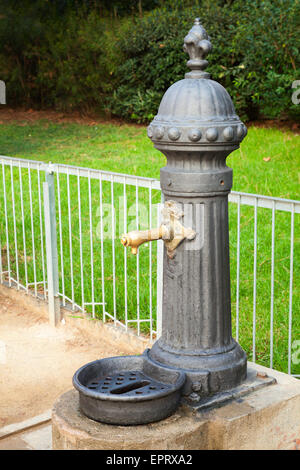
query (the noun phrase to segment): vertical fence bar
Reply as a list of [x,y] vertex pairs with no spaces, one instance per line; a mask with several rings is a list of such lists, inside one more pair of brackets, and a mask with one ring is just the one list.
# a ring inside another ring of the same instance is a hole
[[39,204],[39,208],[40,228],[41,248],[42,271],[43,275],[44,298],[45,300],[46,298],[46,290],[45,271],[44,252],[43,228],[42,211],[41,193],[40,180],[40,169],[38,169],[38,186]]
[[64,262],[63,245],[62,230],[61,209],[60,185],[59,173],[58,169],[57,171],[57,184],[58,204],[59,225],[60,250],[60,257],[61,273],[62,293],[63,306],[67,305],[66,304],[65,292],[64,271]]
[[[149,241],[149,303],[150,325],[150,339],[152,342],[153,338],[153,328],[152,307],[152,243],[153,242]],[[152,182],[150,183],[149,194],[149,227],[151,230],[152,224]]]
[[34,288],[35,296],[37,296],[37,286],[36,271],[36,267],[35,246],[35,240],[34,229],[33,208],[32,193],[31,174],[31,170],[28,162],[28,168],[29,188],[30,207],[31,227],[32,248],[33,260],[34,281]]
[[54,176],[50,165],[46,171],[46,180],[43,184],[44,200],[44,212],[45,226],[46,246],[47,268],[48,295],[49,313],[49,318],[50,322],[53,326],[57,325],[61,318],[60,313],[59,286],[58,267],[58,257],[57,246],[56,225],[55,199]]
[[90,171],[88,174],[88,181],[89,201],[89,215],[90,235],[90,247],[91,267],[91,272],[92,302],[92,317],[95,318],[95,308],[94,287],[94,268],[93,247],[93,236],[92,215],[92,210],[91,189],[91,184]]
[[[128,309],[127,288],[127,249],[124,245],[124,292],[125,314],[125,318],[126,332],[128,329]],[[127,231],[127,203],[126,182],[126,177],[124,177],[123,196],[123,205],[124,203],[123,211],[124,233],[128,232]]]
[[3,284],[3,273],[2,256],[2,248],[1,235],[1,231],[0,233],[0,283]]
[[10,257],[9,238],[8,229],[8,225],[7,206],[6,187],[5,170],[4,163],[2,160],[2,164],[3,184],[4,202],[5,218],[6,242],[7,262],[9,285],[10,288],[11,286],[11,276]]
[[10,166],[11,178],[11,184],[12,204],[13,220],[14,232],[14,236],[15,254],[16,268],[17,286],[18,291],[20,287],[19,280],[19,269],[18,256],[17,235],[16,221],[15,206],[14,184],[13,171],[12,162]]
[[103,315],[103,321],[104,323],[106,319],[105,312],[105,289],[104,268],[104,249],[103,244],[104,246],[103,231],[103,194],[102,177],[102,173],[100,173],[99,189],[100,197],[100,225],[101,241],[100,245],[101,249],[101,275],[102,293]]
[[257,201],[258,203],[257,198],[255,198],[254,213],[254,257],[253,278],[253,352],[252,359],[254,363],[256,359],[256,295],[257,281],[256,277],[257,273]]
[[238,343],[239,339],[239,301],[240,279],[240,211],[241,199],[239,195],[238,199],[237,214],[237,268],[236,289],[236,340]]
[[2,255],[2,251],[1,230],[0,232],[0,282],[2,285],[3,281],[3,270]]
[[3,284],[3,273],[2,256],[2,247],[1,234],[1,230],[0,232],[0,283]]
[[21,211],[22,225],[23,245],[24,260],[25,280],[26,291],[28,294],[28,281],[27,262],[26,241],[25,223],[24,212],[23,192],[22,175],[21,167],[19,161],[19,171],[20,191]]
[[70,275],[71,281],[71,294],[72,310],[74,310],[74,288],[73,267],[73,260],[72,239],[72,233],[71,212],[70,191],[69,175],[69,171],[67,174],[67,189],[68,209],[68,213],[69,233],[69,239],[70,259],[70,271],[71,277]]
[[114,186],[113,175],[111,175],[111,195],[112,217],[112,236],[111,234],[112,242],[112,251],[113,273],[113,299],[114,321],[115,326],[116,324],[117,319],[116,314],[116,288],[115,267],[115,218],[114,197]]
[[270,368],[273,368],[273,355],[274,339],[273,335],[274,335],[273,331],[274,319],[274,268],[275,246],[275,201],[273,201],[272,214],[272,228],[271,251],[271,292],[270,315]]
[[290,270],[289,293],[289,316],[288,339],[288,374],[291,374],[291,352],[292,330],[292,314],[293,292],[293,257],[294,235],[294,220],[295,206],[296,205],[292,204],[291,219],[290,245]]
[[[137,274],[136,272],[137,280],[137,321],[138,337],[140,334],[140,299],[139,290],[140,286],[139,280],[140,282],[139,267],[139,249],[137,252],[136,258]],[[139,196],[138,185],[138,179],[136,179],[136,230],[139,230],[139,204],[138,200]]]
[[80,263],[81,283],[81,289],[82,305],[82,309],[83,313],[85,311],[84,292],[84,286],[83,267],[83,263],[82,242],[82,233],[81,212],[81,194],[80,183],[80,179],[79,170],[77,173],[77,178],[78,198],[78,208],[79,228],[79,233],[80,253]]

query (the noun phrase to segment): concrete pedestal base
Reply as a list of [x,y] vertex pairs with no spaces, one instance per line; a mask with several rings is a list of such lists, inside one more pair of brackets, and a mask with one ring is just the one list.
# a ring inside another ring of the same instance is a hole
[[121,426],[102,424],[89,419],[80,413],[77,391],[71,390],[60,397],[54,405],[52,420],[53,434],[53,449],[61,450],[65,449],[84,450],[90,449],[115,450],[158,450],[251,449],[300,449],[300,381],[285,374],[259,366],[251,364],[260,373],[265,373],[276,378],[277,383],[251,393],[243,398],[235,399],[219,408],[198,411],[182,406],[169,418],[159,422],[146,425],[132,426]]

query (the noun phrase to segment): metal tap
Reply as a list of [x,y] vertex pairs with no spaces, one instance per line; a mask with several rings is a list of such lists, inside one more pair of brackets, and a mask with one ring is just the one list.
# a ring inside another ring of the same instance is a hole
[[168,200],[170,201],[166,201],[162,212],[163,220],[161,225],[157,228],[153,228],[149,230],[142,231],[136,230],[122,235],[121,242],[125,247],[130,246],[131,248],[131,252],[136,255],[138,253],[138,249],[140,245],[146,242],[162,239],[164,240],[167,250],[167,255],[172,259],[175,255],[175,250],[180,243],[185,239],[191,240],[195,238],[196,232],[191,228],[186,228],[180,223],[179,219],[184,215],[178,206],[175,201]]

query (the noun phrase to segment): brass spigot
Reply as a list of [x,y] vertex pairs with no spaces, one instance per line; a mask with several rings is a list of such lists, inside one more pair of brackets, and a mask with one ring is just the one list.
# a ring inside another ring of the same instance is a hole
[[160,227],[151,229],[143,231],[136,230],[122,235],[121,242],[125,247],[130,246],[131,248],[131,252],[136,255],[138,251],[140,245],[146,242],[155,240],[162,239],[165,232],[165,228],[162,224]]
[[163,217],[163,222],[158,228],[142,231],[136,230],[122,235],[121,242],[125,247],[130,246],[132,254],[137,254],[140,245],[146,242],[163,239],[167,248],[167,253],[170,258],[173,258],[175,254],[175,250],[180,243],[186,238],[189,240],[195,239],[196,233],[192,228],[186,228],[180,223],[178,219],[183,216],[183,212],[180,210],[175,201],[170,200],[165,203],[162,213]]

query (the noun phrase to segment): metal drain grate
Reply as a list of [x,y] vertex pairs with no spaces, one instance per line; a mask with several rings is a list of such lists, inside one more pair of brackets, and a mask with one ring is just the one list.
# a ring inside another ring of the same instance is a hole
[[167,368],[151,361],[148,356],[149,349],[143,355],[131,356],[121,356],[97,360],[83,366],[73,375],[73,385],[79,392],[79,406],[82,413],[89,418],[109,424],[128,425],[146,424],[166,418],[178,407],[185,380],[185,375],[179,371]]
[[122,372],[112,375],[103,376],[98,379],[94,379],[87,383],[86,387],[90,390],[103,394],[129,396],[149,396],[157,394],[157,392],[170,390],[172,387],[166,384],[153,380],[139,371]]

